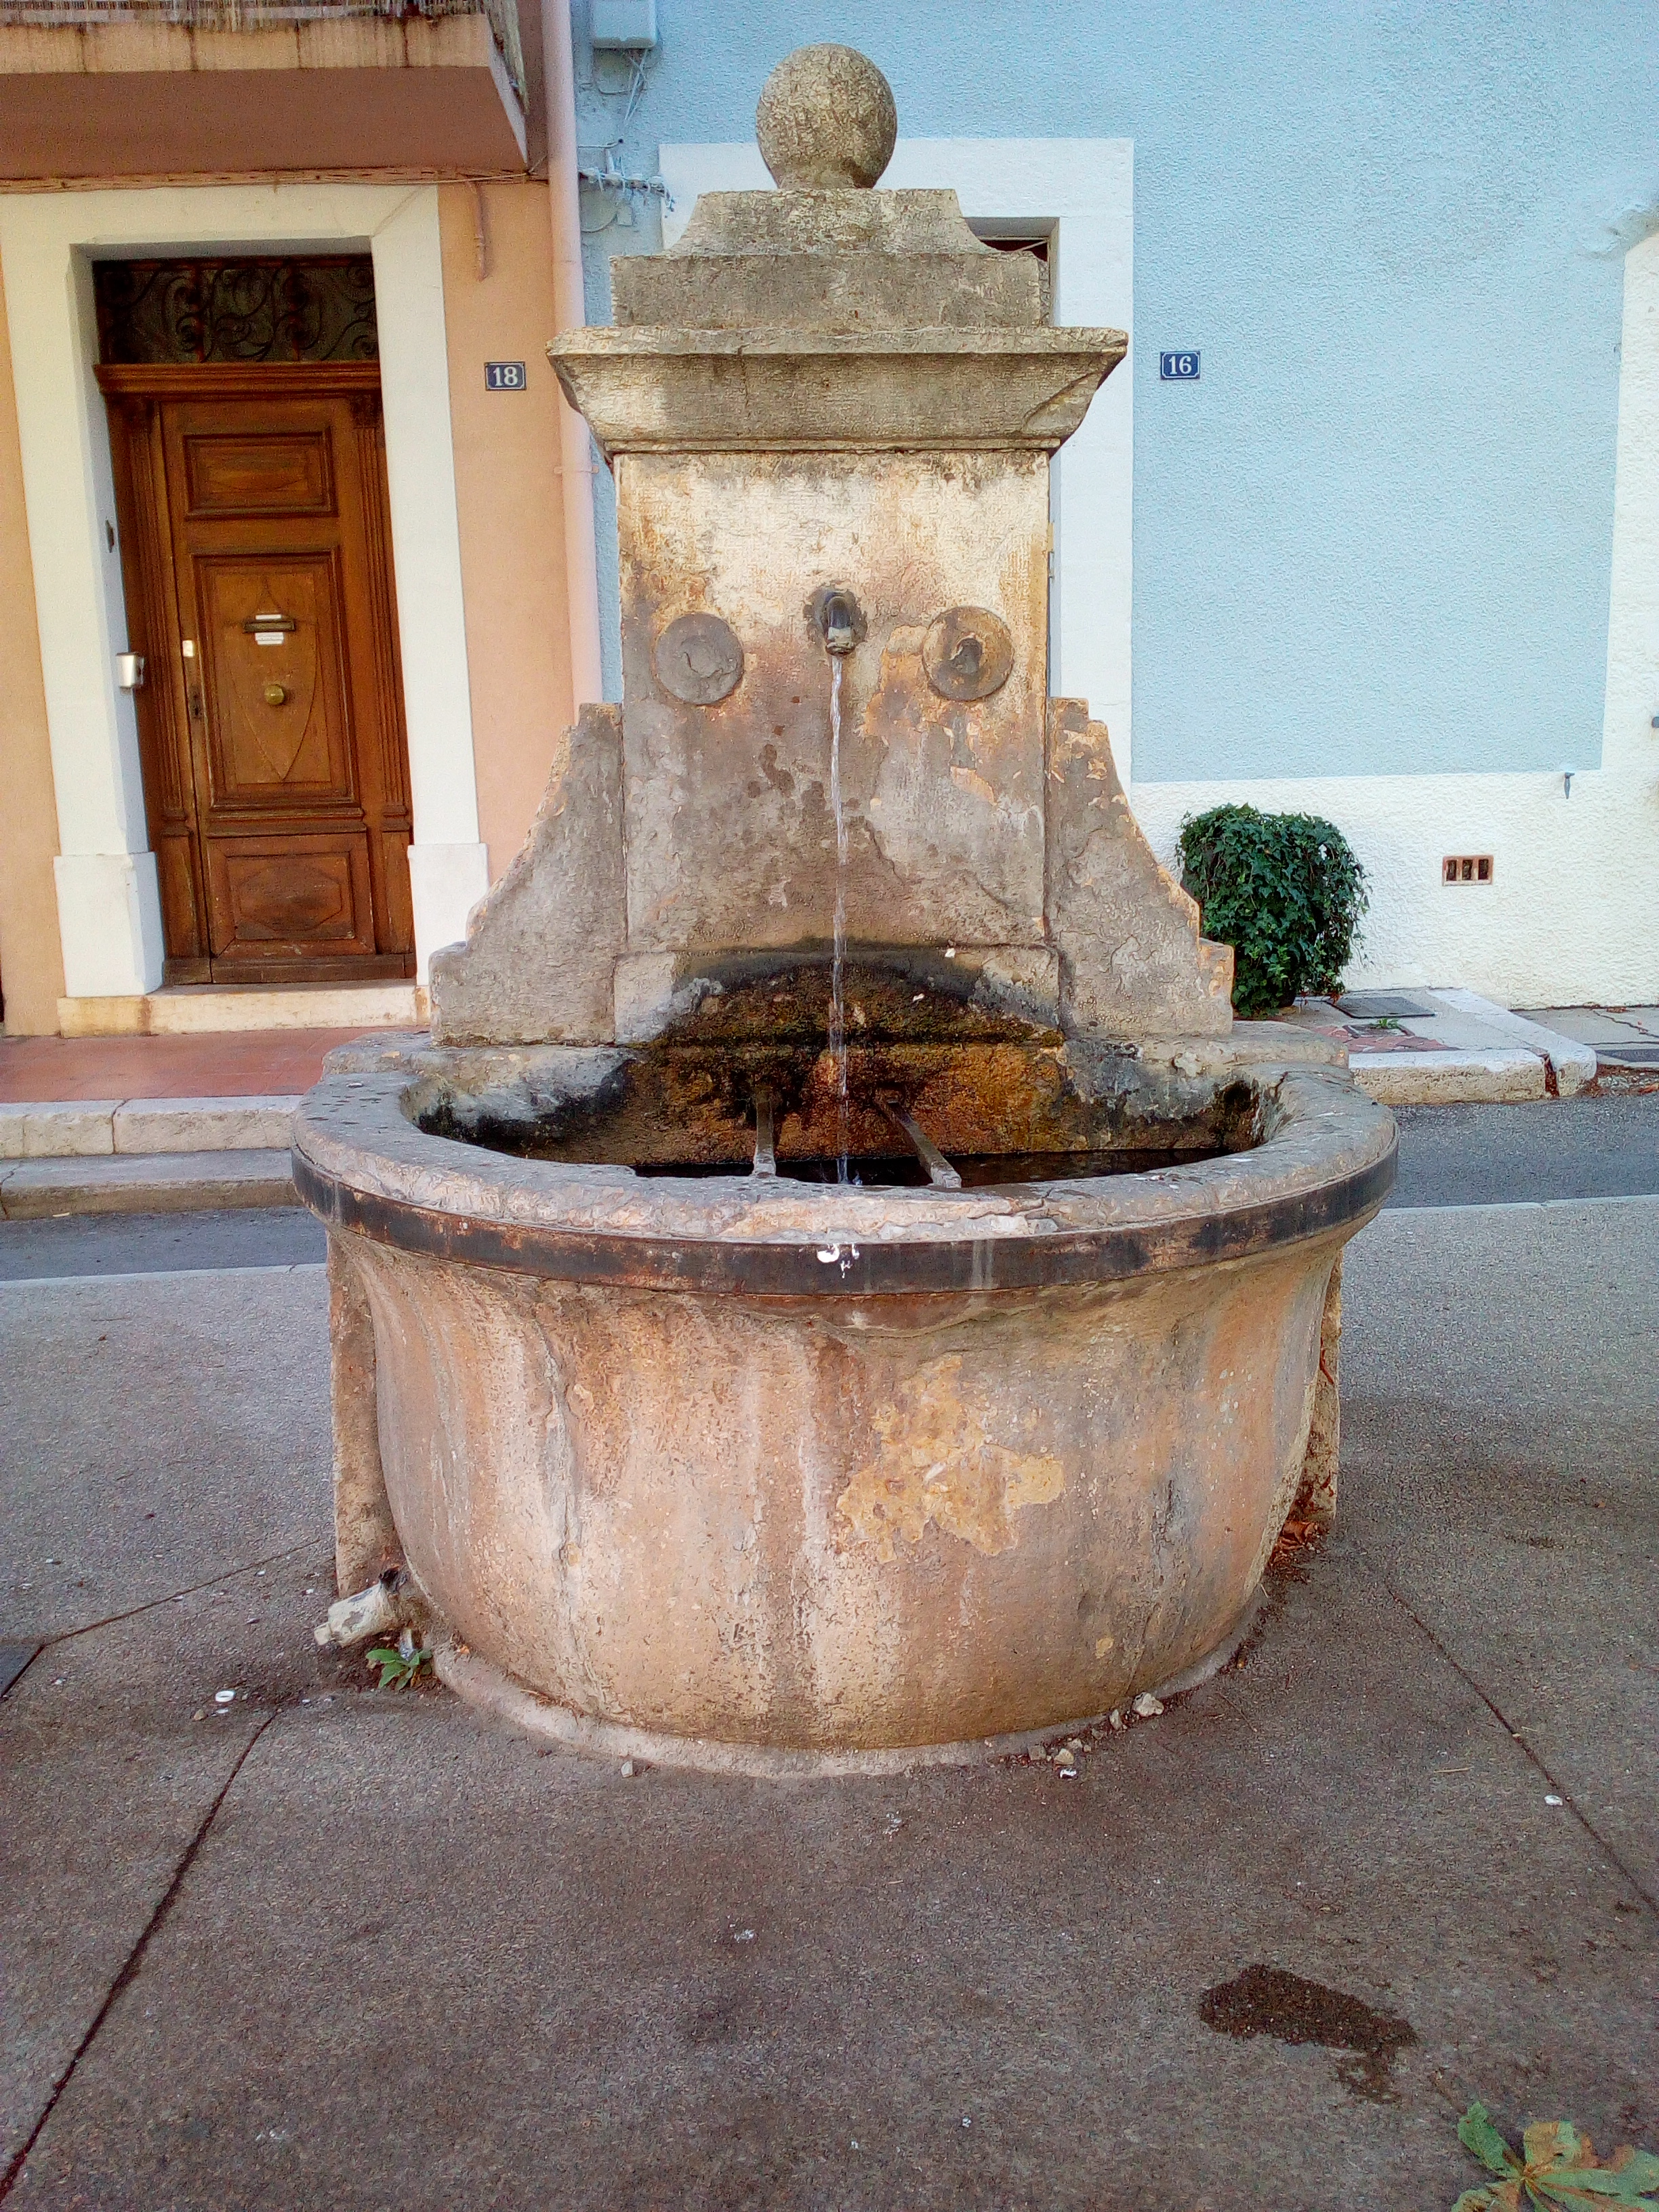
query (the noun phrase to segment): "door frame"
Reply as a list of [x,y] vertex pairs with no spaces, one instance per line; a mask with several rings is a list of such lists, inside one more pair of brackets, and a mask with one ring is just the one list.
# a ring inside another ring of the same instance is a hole
[[[404,884],[383,889],[376,915],[379,933],[410,937],[398,925],[408,911],[409,750],[404,709],[379,362],[99,365],[94,374],[107,405],[130,648],[146,659],[146,679],[135,696],[140,764],[151,852],[156,854],[164,938],[163,984],[272,979],[261,972],[212,974],[207,873],[193,789],[185,787],[182,765],[192,750],[185,671],[174,643],[187,632],[177,595],[175,520],[158,504],[166,470],[161,449],[162,402],[343,398],[352,401],[361,471],[371,497],[364,518],[376,684],[383,726],[353,732],[355,744],[394,749],[402,768],[403,817],[384,826],[404,831]],[[382,946],[381,957],[341,963],[313,962],[307,981],[323,982],[413,975],[413,957]],[[137,465],[140,441],[149,447],[148,466]]]
[[140,997],[161,984],[160,890],[147,834],[132,698],[115,684],[114,656],[126,649],[106,405],[96,382],[97,339],[91,264],[94,258],[369,251],[374,264],[393,554],[414,823],[410,859],[419,982],[431,951],[464,935],[468,910],[488,887],[487,853],[480,839],[456,490],[438,185],[295,182],[283,185],[215,185],[0,194],[0,237],[60,851],[54,866],[65,991],[71,1000]]

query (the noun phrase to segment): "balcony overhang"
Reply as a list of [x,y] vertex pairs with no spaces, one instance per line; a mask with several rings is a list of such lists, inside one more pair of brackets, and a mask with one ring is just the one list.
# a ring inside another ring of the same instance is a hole
[[54,21],[0,19],[0,183],[380,171],[470,176],[522,173],[526,166],[525,109],[487,15],[481,11],[402,15],[337,11],[233,29],[171,21],[160,15],[107,15],[96,9],[53,10]]

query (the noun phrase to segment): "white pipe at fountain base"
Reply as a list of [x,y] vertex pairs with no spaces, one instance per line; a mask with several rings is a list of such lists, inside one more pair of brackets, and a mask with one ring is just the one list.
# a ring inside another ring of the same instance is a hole
[[413,1611],[411,1580],[404,1569],[389,1569],[366,1589],[331,1602],[325,1620],[313,1631],[318,1646],[348,1648],[378,1634],[387,1634],[402,1626]]

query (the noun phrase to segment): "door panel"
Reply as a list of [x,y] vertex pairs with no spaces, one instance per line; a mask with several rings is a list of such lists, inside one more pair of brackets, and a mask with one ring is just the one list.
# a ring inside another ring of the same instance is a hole
[[215,835],[222,811],[307,817],[323,802],[352,806],[356,798],[342,652],[342,596],[337,560],[326,555],[285,562],[207,557],[193,562],[195,597],[203,618],[200,642],[209,772],[206,831]]
[[147,803],[161,879],[169,980],[307,981],[414,973],[407,855],[410,823],[376,368],[349,367],[100,368],[112,412],[131,646],[149,660],[148,683],[137,696]]
[[188,514],[193,518],[259,514],[331,515],[336,513],[330,439],[321,432],[296,435],[187,434],[182,442]]
[[215,960],[262,963],[303,945],[326,957],[370,957],[375,951],[367,836],[216,838],[209,846]]

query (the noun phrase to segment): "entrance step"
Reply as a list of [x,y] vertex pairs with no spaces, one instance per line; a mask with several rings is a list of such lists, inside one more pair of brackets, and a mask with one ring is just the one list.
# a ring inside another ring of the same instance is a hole
[[274,1096],[113,1099],[0,1103],[0,1160],[35,1160],[274,1150],[286,1147],[299,1093]]
[[156,1212],[293,1206],[298,1202],[291,1178],[290,1156],[286,1149],[265,1148],[91,1158],[38,1158],[0,1165],[0,1218],[13,1220],[94,1213]]
[[410,982],[317,985],[179,986],[136,996],[63,998],[58,1000],[59,1027],[64,1037],[179,1036],[258,1030],[421,1028],[428,1023],[426,987]]

